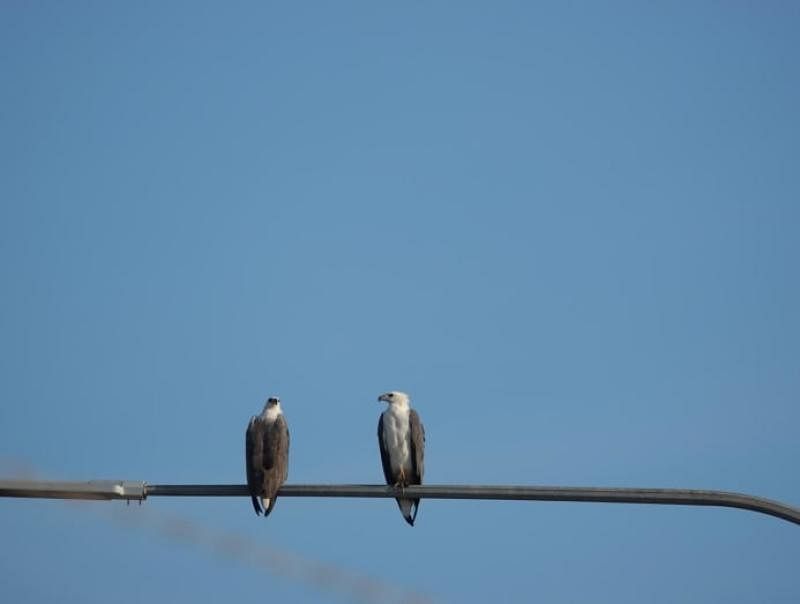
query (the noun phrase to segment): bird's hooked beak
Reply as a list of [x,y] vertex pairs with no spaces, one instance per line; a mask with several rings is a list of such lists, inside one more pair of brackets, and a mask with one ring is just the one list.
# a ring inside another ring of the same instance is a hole
[[381,394],[378,398],[377,400],[380,402],[389,402],[390,399],[389,398],[387,394]]

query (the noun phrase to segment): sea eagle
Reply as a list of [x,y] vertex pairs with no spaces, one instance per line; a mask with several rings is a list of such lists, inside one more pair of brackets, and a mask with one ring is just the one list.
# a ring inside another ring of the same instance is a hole
[[277,397],[269,397],[261,414],[250,418],[246,431],[246,444],[245,448],[247,481],[254,509],[257,515],[263,513],[265,517],[269,515],[275,505],[277,492],[288,477],[289,430]]
[[[381,414],[378,426],[378,438],[384,475],[387,484],[398,488],[422,484],[424,471],[424,457],[425,435],[424,428],[416,411],[410,408],[408,395],[401,392],[388,392],[379,396],[378,401],[388,402],[388,409]],[[409,525],[413,526],[418,511],[419,499],[397,498],[397,502],[404,518]]]

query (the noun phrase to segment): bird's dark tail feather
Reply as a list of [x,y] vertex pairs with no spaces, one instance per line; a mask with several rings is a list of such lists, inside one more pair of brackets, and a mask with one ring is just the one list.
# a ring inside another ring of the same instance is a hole
[[419,499],[400,499],[396,499],[402,515],[406,522],[413,528],[416,517],[419,503]]
[[414,505],[413,515],[411,519],[411,525],[413,526],[416,519],[417,514],[419,506],[419,499],[415,499],[414,501],[413,499],[413,507]]
[[258,497],[254,496],[251,497],[251,498],[254,509],[256,513],[256,514],[260,516],[263,512],[262,508],[259,501]]

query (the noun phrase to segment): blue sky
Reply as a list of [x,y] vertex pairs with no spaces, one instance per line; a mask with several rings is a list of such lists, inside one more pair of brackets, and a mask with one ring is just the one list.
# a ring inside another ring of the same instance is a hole
[[[427,427],[427,482],[708,488],[741,491],[800,505],[797,475],[800,378],[800,237],[799,8],[790,2],[594,3],[236,3],[6,2],[0,10],[0,249],[0,456],[5,474],[80,480],[120,478],[158,483],[242,482],[244,425],[269,394],[280,394],[292,433],[290,483],[379,483],[382,478],[375,434],[381,391],[407,390]],[[146,599],[203,602],[273,596],[300,602],[353,600],[342,584],[312,580],[321,563],[338,577],[370,577],[385,602],[398,586],[435,601],[452,602],[798,602],[798,528],[779,520],[739,510],[556,503],[424,501],[412,530],[390,500],[281,499],[267,521],[255,517],[247,499],[153,499],[138,505],[0,500],[2,591],[16,601],[140,602]],[[268,552],[294,560],[288,567],[273,560]]]

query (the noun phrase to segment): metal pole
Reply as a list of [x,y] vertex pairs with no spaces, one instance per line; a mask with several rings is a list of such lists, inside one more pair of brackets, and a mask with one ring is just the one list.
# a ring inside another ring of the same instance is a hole
[[90,500],[140,500],[146,499],[145,482],[129,481],[100,480],[85,482],[58,481],[9,480],[0,480],[0,497],[11,497]]
[[[741,493],[706,490],[666,489],[529,486],[437,485],[409,486],[402,490],[380,485],[284,485],[278,493],[283,497],[339,497],[362,498],[392,498],[401,495],[414,498],[552,501],[622,503],[732,507],[754,511],[780,518],[800,525],[800,509],[778,502]],[[146,485],[147,496],[238,496],[249,495],[246,485]]]
[[[639,488],[617,488],[532,486],[435,485],[411,486],[402,490],[382,485],[284,485],[279,492],[280,497],[319,497],[392,498],[401,495],[414,498],[552,501],[621,503],[730,507],[753,511],[773,516],[800,525],[800,509],[775,501],[740,493],[706,490]],[[136,500],[157,496],[249,496],[247,485],[149,485],[143,482],[131,481],[60,482],[0,480],[0,497],[25,497],[65,499]]]

